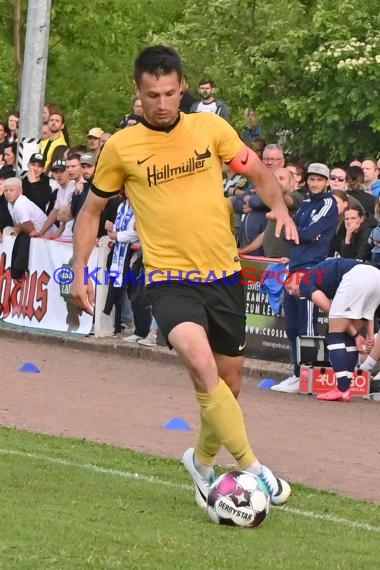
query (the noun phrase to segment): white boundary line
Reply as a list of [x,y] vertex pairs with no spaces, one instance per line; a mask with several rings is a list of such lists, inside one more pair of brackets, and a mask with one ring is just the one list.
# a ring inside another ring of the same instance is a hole
[[[0,454],[5,455],[22,457],[69,467],[86,470],[92,472],[125,478],[131,480],[143,481],[152,484],[188,491],[194,490],[192,485],[182,484],[164,480],[151,476],[103,467],[93,464],[84,464],[73,462],[63,459],[33,453],[10,449],[4,449],[0,448]],[[286,507],[281,509],[276,509],[277,512],[281,512],[327,522],[348,527],[352,529],[378,533],[380,534],[380,528],[360,521],[352,521],[334,516],[329,514],[321,514],[311,511],[304,511],[290,507]]]

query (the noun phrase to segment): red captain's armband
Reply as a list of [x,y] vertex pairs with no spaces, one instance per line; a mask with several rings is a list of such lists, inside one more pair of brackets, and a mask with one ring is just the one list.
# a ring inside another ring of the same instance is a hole
[[245,173],[253,167],[253,166],[258,160],[258,156],[253,150],[246,146],[244,146],[238,154],[229,164],[230,168],[235,172],[239,174],[241,173]]

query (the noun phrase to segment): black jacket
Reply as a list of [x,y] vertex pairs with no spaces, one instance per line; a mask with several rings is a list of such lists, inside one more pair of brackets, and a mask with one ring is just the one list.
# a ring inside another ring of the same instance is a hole
[[185,91],[182,96],[181,98],[180,107],[180,111],[185,112],[183,113],[188,113],[192,112],[190,110],[193,104],[194,104],[196,100],[194,96],[188,91]]
[[24,195],[33,202],[45,213],[51,210],[50,206],[54,206],[55,197],[54,199],[52,190],[50,186],[48,176],[42,175],[40,180],[32,183],[28,180],[27,176],[23,178],[22,182],[23,192]]
[[358,259],[364,261],[370,260],[371,256],[371,246],[368,241],[368,239],[372,231],[377,225],[377,219],[373,216],[369,216],[369,218],[365,220],[357,232],[353,233],[350,245],[345,243],[345,239],[342,240],[340,250],[340,254],[342,258]]
[[358,190],[349,190],[346,192],[348,196],[352,196],[358,201],[359,201],[362,206],[364,210],[365,214],[374,214],[374,210],[376,202],[376,198],[371,194],[362,189]]
[[75,223],[78,215],[85,201],[91,186],[91,181],[87,181],[84,183],[83,190],[79,194],[73,193],[71,200],[71,213],[74,219],[73,229],[74,229]]
[[8,226],[13,227],[14,224],[11,216],[10,215],[8,207],[8,203],[3,194],[0,197],[0,231],[1,233],[4,229],[4,228]]
[[11,261],[11,276],[13,279],[20,280],[28,270],[29,261],[30,237],[27,233],[21,232],[16,238],[13,247]]

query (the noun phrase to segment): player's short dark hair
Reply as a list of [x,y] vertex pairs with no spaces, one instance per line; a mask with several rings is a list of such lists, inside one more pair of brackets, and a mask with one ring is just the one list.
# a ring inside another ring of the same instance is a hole
[[183,71],[182,62],[178,53],[172,48],[162,45],[157,45],[146,48],[140,52],[135,61],[134,72],[134,77],[136,84],[139,84],[143,73],[148,73],[158,78],[161,76],[167,75],[173,72],[177,73],[179,81],[182,81]]

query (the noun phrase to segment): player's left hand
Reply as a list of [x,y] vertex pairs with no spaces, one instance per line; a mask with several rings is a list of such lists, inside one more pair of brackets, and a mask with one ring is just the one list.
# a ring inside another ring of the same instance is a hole
[[286,239],[292,241],[297,244],[299,243],[299,238],[297,230],[295,224],[293,220],[290,216],[287,208],[284,203],[284,206],[274,208],[266,214],[267,219],[271,220],[276,222],[275,234],[278,239],[281,234],[282,230],[284,230]]

